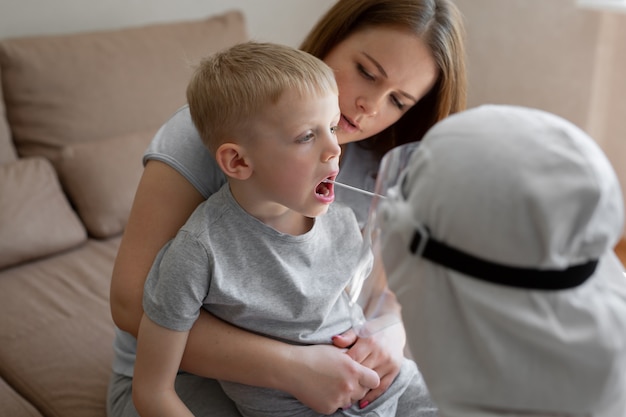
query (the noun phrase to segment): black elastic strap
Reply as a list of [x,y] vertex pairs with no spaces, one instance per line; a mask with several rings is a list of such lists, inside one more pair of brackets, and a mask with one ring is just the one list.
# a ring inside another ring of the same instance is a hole
[[466,275],[492,283],[513,287],[540,290],[559,290],[573,288],[585,282],[595,271],[598,261],[594,260],[583,264],[572,266],[562,270],[551,270],[515,267],[507,266],[480,259],[447,245],[432,238],[423,230],[416,230],[410,246],[411,252],[433,262]]

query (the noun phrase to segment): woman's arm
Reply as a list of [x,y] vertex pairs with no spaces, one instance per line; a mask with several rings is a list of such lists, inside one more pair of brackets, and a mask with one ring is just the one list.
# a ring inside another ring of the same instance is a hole
[[173,238],[199,204],[204,200],[201,194],[181,175],[171,167],[159,161],[149,161],[146,165],[135,195],[133,205],[118,252],[113,271],[110,292],[110,304],[113,321],[121,329],[137,337],[139,325],[143,314],[142,302],[144,283],[157,253],[169,240]]
[[[191,329],[182,362],[182,367],[191,373],[210,378],[227,380],[251,385],[280,389],[290,393],[315,411],[327,414],[362,397],[379,383],[378,374],[353,360],[340,349],[330,346],[293,346],[239,329],[203,312]],[[172,238],[203,199],[199,192],[182,176],[170,166],[158,161],[149,161],[146,166],[137,191],[127,226],[121,243],[113,272],[110,297],[112,317],[119,328],[136,336],[143,313],[142,302],[144,283],[157,253],[166,242]]]
[[292,394],[305,405],[322,414],[331,414],[339,408],[357,401],[373,388],[377,387],[380,381],[377,373],[352,359],[342,349],[329,345],[297,346],[284,343],[242,330],[223,321],[203,311],[191,330],[183,359],[182,368],[195,374],[252,385],[278,389]]

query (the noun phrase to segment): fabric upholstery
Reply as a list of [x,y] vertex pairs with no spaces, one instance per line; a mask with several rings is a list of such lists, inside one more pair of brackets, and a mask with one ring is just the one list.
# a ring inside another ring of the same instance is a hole
[[0,403],[2,406],[3,415],[14,417],[41,417],[41,414],[29,403],[23,398],[11,387],[2,379],[0,379]]
[[90,235],[97,238],[106,238],[122,232],[128,218],[136,189],[143,171],[142,156],[148,144],[156,132],[155,128],[146,131],[94,142],[86,142],[70,145],[63,149],[58,166],[62,184]]
[[[106,390],[111,371],[113,327],[109,309],[109,285],[114,261],[120,238],[114,238],[103,241],[91,239],[84,245],[63,254],[29,263],[18,268],[0,271],[0,305],[3,309],[0,318],[0,375],[26,399],[50,417],[104,417]],[[6,415],[3,403],[0,415]]]
[[90,33],[11,39],[0,42],[0,60],[2,81],[7,108],[7,116],[17,151],[22,156],[43,155],[56,162],[60,149],[67,145],[85,141],[96,141],[157,126],[185,102],[185,89],[194,64],[199,58],[246,39],[247,35],[242,13],[234,11],[222,15],[196,21],[153,25],[143,27]]
[[[1,164],[15,160],[17,157],[15,150],[12,144],[10,135],[9,128],[6,121],[5,114],[4,100],[2,100],[2,84],[0,81],[0,164]],[[1,75],[0,78],[1,81]]]
[[32,157],[0,165],[0,268],[42,257],[71,248],[85,241],[86,232],[62,191],[55,172],[49,161],[45,159]]

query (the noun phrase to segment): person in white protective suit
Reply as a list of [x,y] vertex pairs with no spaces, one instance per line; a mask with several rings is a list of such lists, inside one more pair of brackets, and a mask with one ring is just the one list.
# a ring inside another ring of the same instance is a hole
[[[382,190],[388,197],[378,203],[373,213],[379,233],[378,242],[389,284],[401,303],[409,346],[442,417],[511,416],[626,416],[626,277],[613,249],[623,232],[624,210],[618,179],[604,153],[588,135],[563,118],[536,109],[499,105],[485,105],[448,117],[432,128],[412,153],[394,188]],[[395,150],[386,157],[388,166],[402,150]],[[394,182],[385,176],[384,160],[379,181]]]

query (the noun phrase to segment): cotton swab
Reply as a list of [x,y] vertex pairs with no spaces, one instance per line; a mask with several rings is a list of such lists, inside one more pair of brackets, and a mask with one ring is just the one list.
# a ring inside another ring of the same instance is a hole
[[331,183],[344,188],[367,195],[371,197],[378,197],[384,199],[387,197],[378,194],[355,187],[345,184],[330,180],[328,180],[328,179],[323,182],[330,183]]

